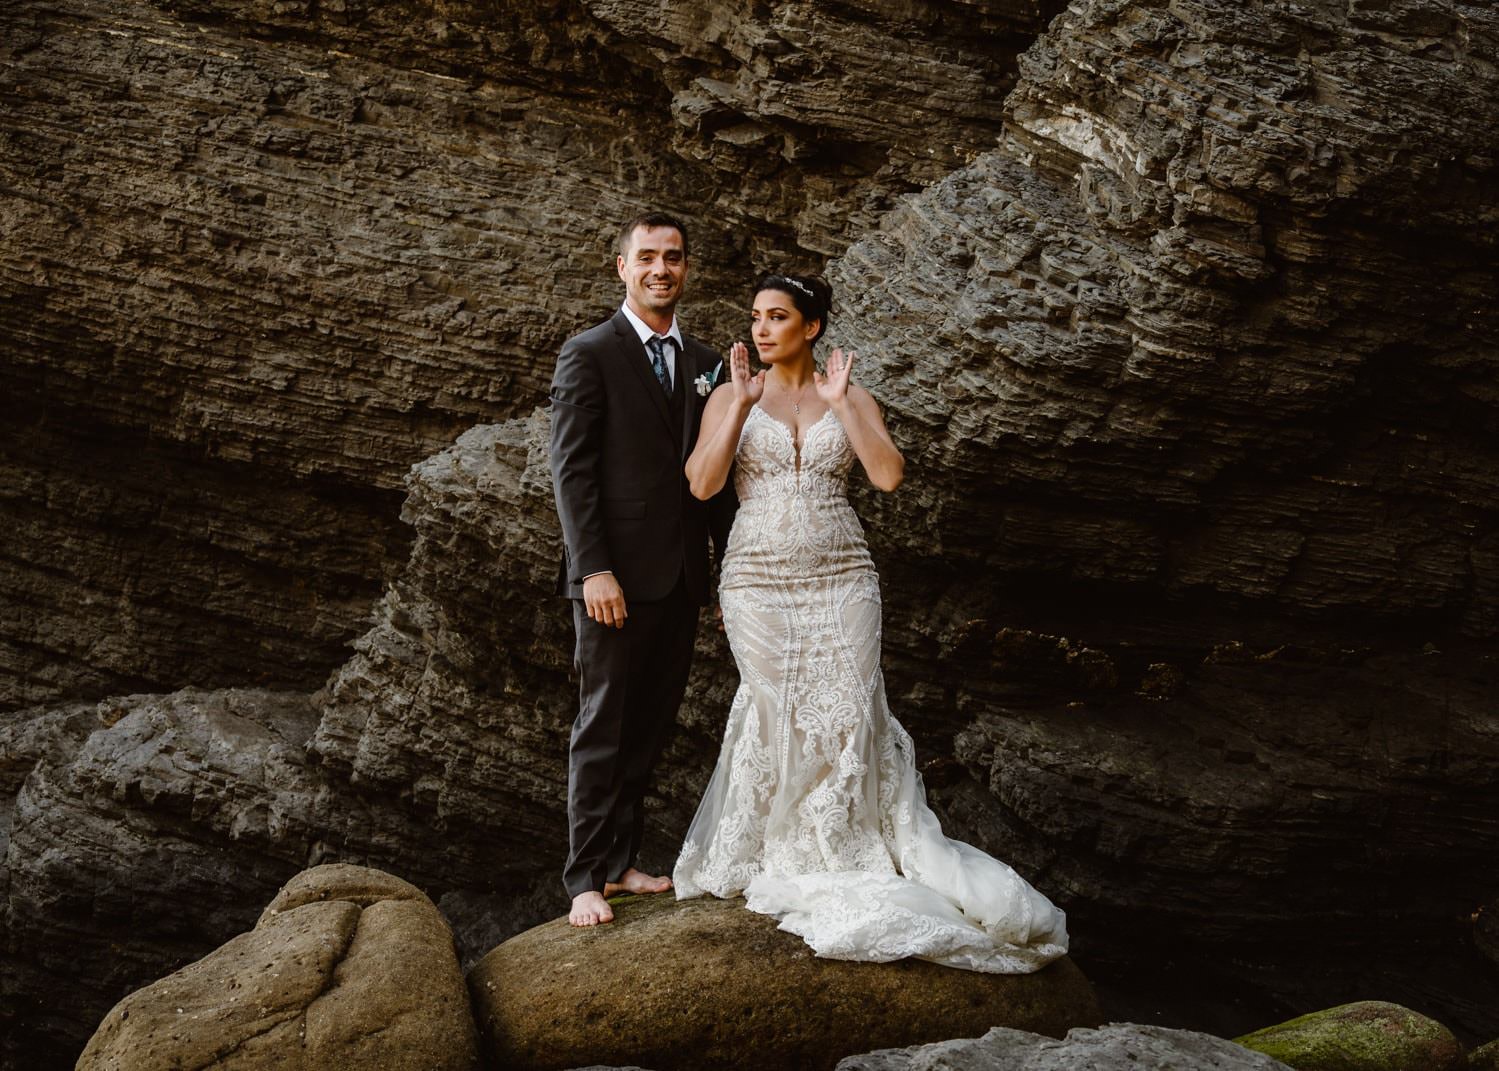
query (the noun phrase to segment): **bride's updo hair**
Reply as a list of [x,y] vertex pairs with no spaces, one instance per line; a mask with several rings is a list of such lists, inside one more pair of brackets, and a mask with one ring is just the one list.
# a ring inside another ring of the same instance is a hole
[[832,293],[830,285],[820,277],[773,273],[762,277],[757,283],[754,290],[755,296],[768,289],[788,294],[796,308],[806,320],[819,320],[819,330],[811,341],[816,342],[828,329],[832,300]]

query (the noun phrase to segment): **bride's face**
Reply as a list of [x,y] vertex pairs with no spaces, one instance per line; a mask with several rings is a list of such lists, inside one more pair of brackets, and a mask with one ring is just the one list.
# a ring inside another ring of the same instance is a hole
[[766,289],[757,294],[752,312],[752,335],[761,361],[769,365],[800,356],[810,348],[819,326],[818,320],[806,320],[795,305],[790,295],[778,290]]

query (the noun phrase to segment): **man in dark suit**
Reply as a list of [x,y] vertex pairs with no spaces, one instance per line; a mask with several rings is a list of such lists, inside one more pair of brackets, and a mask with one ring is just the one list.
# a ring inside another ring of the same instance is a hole
[[669,878],[647,875],[633,867],[643,831],[642,800],[651,772],[686,688],[700,606],[709,598],[710,510],[726,520],[733,502],[701,503],[691,495],[682,467],[696,440],[703,402],[698,380],[719,366],[720,355],[681,332],[674,316],[688,270],[687,233],[680,221],[657,212],[630,220],[621,231],[616,266],[626,290],[625,303],[612,318],[566,341],[558,358],[551,390],[550,466],[565,545],[557,592],[571,599],[576,633],[575,663],[580,676],[580,708],[571,734],[568,797],[570,848],[563,881],[573,900],[569,921],[582,927],[611,921],[614,916],[604,897],[619,891],[660,893],[672,887]]

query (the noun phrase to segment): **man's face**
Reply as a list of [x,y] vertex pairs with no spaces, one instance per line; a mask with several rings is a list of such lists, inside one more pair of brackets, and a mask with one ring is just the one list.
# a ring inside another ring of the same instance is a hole
[[624,252],[617,257],[617,270],[626,287],[628,300],[638,312],[670,316],[681,296],[687,271],[687,261],[680,232],[673,227],[637,227],[632,233]]

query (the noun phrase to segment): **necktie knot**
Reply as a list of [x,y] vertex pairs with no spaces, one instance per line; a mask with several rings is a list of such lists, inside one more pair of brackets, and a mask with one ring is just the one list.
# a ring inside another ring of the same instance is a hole
[[674,340],[658,335],[654,335],[644,343],[650,354],[652,369],[662,388],[669,396],[672,391],[672,384],[670,372],[667,366],[665,357],[666,345]]

